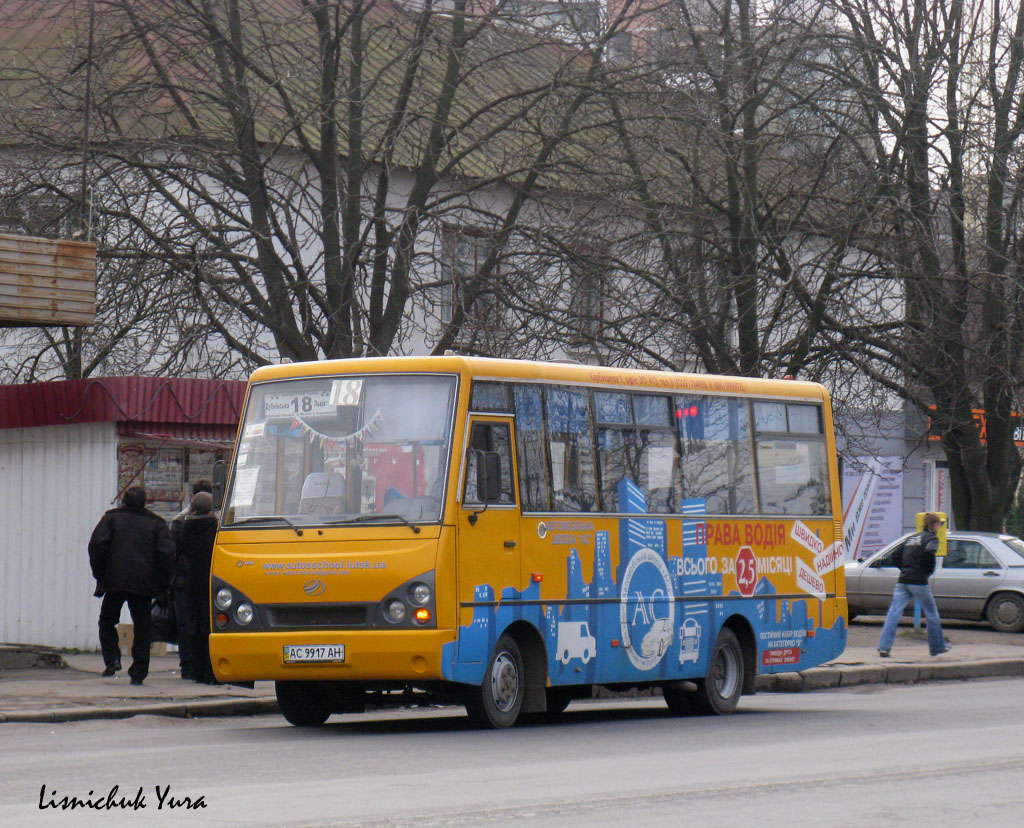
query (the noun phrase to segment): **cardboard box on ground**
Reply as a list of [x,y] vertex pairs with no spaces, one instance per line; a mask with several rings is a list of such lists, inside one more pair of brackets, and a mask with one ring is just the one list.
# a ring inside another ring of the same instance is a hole
[[[133,624],[126,624],[122,623],[117,625],[120,651],[122,656],[130,656],[133,642],[134,632],[134,628]],[[177,647],[163,642],[151,642],[150,656],[164,656],[173,651],[177,652]]]

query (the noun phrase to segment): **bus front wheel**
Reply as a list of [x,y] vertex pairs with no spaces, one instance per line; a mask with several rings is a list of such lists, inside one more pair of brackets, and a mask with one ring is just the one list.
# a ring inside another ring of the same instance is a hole
[[731,713],[737,706],[742,692],[744,673],[742,648],[734,632],[728,628],[722,628],[711,651],[707,676],[696,681],[697,689],[691,698],[695,712],[707,715],[723,715]]
[[280,712],[290,724],[298,726],[318,726],[324,724],[331,713],[330,699],[326,688],[323,683],[314,681],[275,681],[275,690]]
[[525,685],[525,674],[520,650],[515,640],[504,634],[498,641],[489,661],[482,684],[469,690],[466,701],[467,712],[474,722],[485,727],[504,728],[512,726],[518,717],[522,707]]

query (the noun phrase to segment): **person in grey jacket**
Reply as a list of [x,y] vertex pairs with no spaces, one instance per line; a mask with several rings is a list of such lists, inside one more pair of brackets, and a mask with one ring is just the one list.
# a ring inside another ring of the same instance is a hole
[[99,638],[105,665],[104,676],[112,676],[121,669],[120,652],[116,628],[124,603],[128,603],[134,629],[131,666],[128,671],[132,685],[141,685],[148,674],[151,639],[151,599],[166,589],[171,580],[175,557],[174,545],[165,519],[145,508],[146,490],[140,487],[131,487],[124,494],[121,506],[106,512],[93,531],[88,547],[91,569],[97,583],[95,595],[103,597],[99,618]]

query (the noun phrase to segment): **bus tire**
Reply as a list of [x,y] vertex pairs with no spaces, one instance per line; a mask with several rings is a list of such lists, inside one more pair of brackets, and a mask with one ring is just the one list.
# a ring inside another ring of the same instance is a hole
[[705,715],[725,715],[731,713],[736,708],[742,692],[744,679],[743,652],[735,633],[726,627],[720,631],[710,655],[707,677],[696,680],[697,689],[691,699],[695,712]]
[[325,723],[331,713],[330,699],[326,688],[321,682],[311,681],[275,681],[275,690],[280,712],[289,723],[296,726],[319,726]]
[[517,643],[511,636],[503,635],[499,639],[491,656],[481,685],[470,689],[466,701],[467,713],[476,724],[486,727],[497,728],[511,727],[517,720],[522,707],[525,690],[525,674],[522,657]]

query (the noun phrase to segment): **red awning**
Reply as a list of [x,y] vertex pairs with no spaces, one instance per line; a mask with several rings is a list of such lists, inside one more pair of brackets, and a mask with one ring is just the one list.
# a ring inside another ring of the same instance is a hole
[[119,431],[166,434],[185,438],[232,439],[240,416],[246,383],[242,381],[147,377],[112,377],[6,386],[0,386],[0,428],[19,428],[97,422],[114,422],[120,424]]

